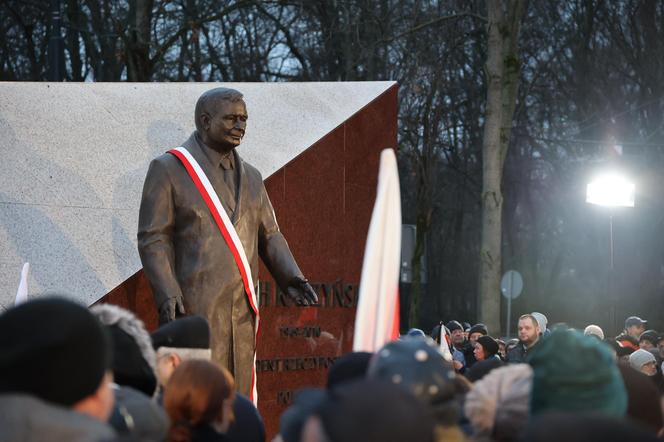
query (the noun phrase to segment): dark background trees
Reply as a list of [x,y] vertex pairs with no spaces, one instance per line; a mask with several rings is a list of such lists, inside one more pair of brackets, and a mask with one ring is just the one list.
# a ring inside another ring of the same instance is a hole
[[[194,0],[60,0],[65,81],[343,81],[394,80],[400,83],[399,146],[404,222],[418,226],[417,256],[426,255],[426,284],[417,281],[403,289],[418,300],[416,311],[404,305],[405,317],[427,329],[440,319],[478,319],[482,176],[482,149],[486,98],[487,18],[486,2],[403,0],[248,1]],[[597,0],[531,1],[522,20],[519,40],[520,82],[503,178],[502,270],[517,269],[524,275],[525,291],[512,307],[514,315],[535,310],[546,313],[552,323],[563,321],[580,328],[593,321],[615,334],[609,307],[616,305],[618,319],[634,313],[652,320],[653,327],[664,328],[664,321],[654,315],[664,310],[664,209],[661,196],[663,169],[664,3],[653,0],[606,2]],[[41,81],[49,79],[50,0],[6,0],[0,3],[4,39],[0,48],[1,81]],[[584,203],[586,181],[593,170],[615,163],[630,171],[637,184],[636,208],[614,211],[615,272],[609,276],[609,212]],[[623,156],[614,154],[614,145],[622,145]]]

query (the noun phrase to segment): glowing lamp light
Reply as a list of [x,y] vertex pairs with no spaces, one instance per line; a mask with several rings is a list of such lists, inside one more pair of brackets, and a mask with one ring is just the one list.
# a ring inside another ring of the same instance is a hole
[[592,204],[611,207],[634,207],[635,203],[635,185],[624,177],[617,174],[606,174],[596,178],[587,185],[586,202]]

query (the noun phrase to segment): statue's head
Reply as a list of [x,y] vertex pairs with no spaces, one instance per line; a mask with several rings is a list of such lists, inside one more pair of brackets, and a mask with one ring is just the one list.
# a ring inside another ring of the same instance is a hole
[[242,93],[234,89],[219,87],[205,92],[198,100],[195,109],[195,122],[197,130],[206,145],[218,151],[228,152],[239,145],[245,133],[248,115]]

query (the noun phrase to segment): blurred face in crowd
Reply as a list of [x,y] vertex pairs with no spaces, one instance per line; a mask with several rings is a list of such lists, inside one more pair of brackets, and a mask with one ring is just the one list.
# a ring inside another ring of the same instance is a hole
[[506,344],[502,342],[498,342],[499,348],[499,354],[504,360],[506,357]]
[[658,347],[660,357],[664,358],[664,339],[660,339],[657,344],[657,349]]
[[474,352],[473,352],[475,357],[477,361],[481,361],[486,359],[484,350],[482,346],[478,343],[475,343]]
[[639,341],[639,347],[640,349],[649,350],[655,348],[655,345],[649,340],[646,339]]
[[518,333],[520,341],[524,343],[527,347],[531,346],[536,343],[539,337],[540,329],[537,323],[531,317],[527,317],[519,320],[518,325]]
[[479,332],[475,332],[469,335],[469,341],[471,344],[471,345],[475,346],[476,342],[479,337],[483,335],[483,334]]
[[167,383],[175,369],[179,365],[181,361],[179,357],[176,353],[168,352],[170,353],[163,353],[159,351],[157,353],[157,371],[159,379],[158,379],[161,386],[166,386]]
[[656,362],[654,361],[650,361],[642,366],[641,368],[641,372],[649,376],[654,376],[657,372]]
[[465,340],[464,331],[460,329],[457,329],[451,332],[451,340],[453,345],[458,345],[463,344],[464,340]]
[[306,421],[302,430],[301,441],[304,442],[326,442],[328,439],[326,435],[321,421],[319,417],[314,415],[314,416],[309,417],[307,421]]
[[633,325],[626,328],[627,334],[628,334],[638,340],[640,335],[645,331],[645,326],[641,324],[637,324],[639,325]]

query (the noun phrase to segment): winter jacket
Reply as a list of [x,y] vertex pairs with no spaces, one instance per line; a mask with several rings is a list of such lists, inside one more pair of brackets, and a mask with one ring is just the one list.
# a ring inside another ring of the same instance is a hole
[[496,354],[488,359],[476,362],[471,368],[467,370],[465,374],[466,378],[472,382],[475,382],[482,378],[491,371],[504,365],[504,363]]
[[59,406],[45,402],[35,397],[21,394],[1,394],[0,399],[0,441],[27,442],[61,441],[74,442],[97,442],[114,440],[116,436],[114,430],[107,424],[87,415]]
[[507,353],[507,357],[506,358],[508,363],[527,363],[527,358],[530,353],[539,343],[539,341],[529,349],[521,342],[515,347]]
[[133,441],[140,442],[163,441],[166,437],[169,426],[169,420],[163,408],[154,400],[139,391],[129,387],[119,386],[114,384],[115,402],[112,414],[108,422],[120,435],[131,437]]

